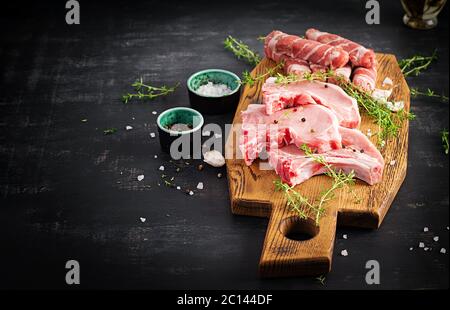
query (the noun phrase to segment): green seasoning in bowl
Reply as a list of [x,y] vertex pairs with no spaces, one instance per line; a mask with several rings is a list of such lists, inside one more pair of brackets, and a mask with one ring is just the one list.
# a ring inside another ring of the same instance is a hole
[[188,79],[187,84],[191,106],[203,113],[210,114],[218,114],[232,111],[236,108],[240,95],[240,88],[241,82],[238,76],[232,72],[220,69],[209,69],[195,73]]

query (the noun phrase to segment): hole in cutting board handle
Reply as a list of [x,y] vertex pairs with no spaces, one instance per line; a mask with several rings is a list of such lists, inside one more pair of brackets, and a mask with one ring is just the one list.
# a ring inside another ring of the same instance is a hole
[[312,219],[303,219],[299,217],[295,216],[291,216],[281,221],[279,228],[282,234],[287,238],[294,241],[304,241],[309,240],[313,238],[318,234],[320,229]]

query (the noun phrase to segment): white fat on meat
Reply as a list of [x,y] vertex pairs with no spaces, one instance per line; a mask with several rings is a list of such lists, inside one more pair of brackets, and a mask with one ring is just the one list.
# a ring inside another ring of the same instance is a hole
[[323,152],[341,148],[341,136],[339,132],[339,126],[337,117],[328,109],[320,105],[307,105],[276,112],[271,115],[266,115],[264,105],[258,104],[250,104],[246,110],[242,112],[242,131],[239,140],[239,147],[247,165],[249,165],[265,151],[273,148],[277,148],[292,144],[298,148],[305,144],[311,148]]
[[[318,156],[322,156],[326,162],[332,166],[336,171],[342,171],[347,174],[352,171],[355,173],[355,177],[371,185],[381,182],[384,165],[384,160],[382,156],[369,139],[358,130],[354,129],[349,129],[341,127],[339,130],[342,136],[343,148],[316,154]],[[268,152],[270,164],[283,181],[293,186],[301,183],[316,175],[322,174],[328,172],[324,166],[313,159],[305,155],[303,151],[297,147],[291,146],[287,146],[277,149],[273,148]]]
[[355,99],[347,95],[339,86],[329,83],[305,80],[285,85],[275,83],[276,78],[272,77],[267,79],[262,88],[262,101],[266,108],[266,113],[269,115],[286,108],[311,104],[317,104],[325,106],[333,112],[338,119],[340,125],[349,128],[355,128],[360,125],[361,119],[357,103]]

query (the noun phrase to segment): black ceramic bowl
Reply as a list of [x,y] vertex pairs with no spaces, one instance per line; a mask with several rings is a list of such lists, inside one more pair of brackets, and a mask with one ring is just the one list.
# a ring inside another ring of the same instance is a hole
[[[178,140],[177,147],[171,151],[171,146],[173,142],[181,137],[187,139],[188,147],[184,149],[183,155],[189,154],[187,157],[183,156],[184,159],[201,157],[201,129],[204,123],[204,119],[201,113],[193,109],[185,107],[176,107],[164,111],[158,116],[157,121],[160,144],[163,151],[169,153],[175,160],[180,158],[176,156],[182,152],[180,144],[182,140]],[[189,129],[181,131],[175,131],[170,128],[175,124],[189,125]],[[193,138],[196,134],[196,139]]]
[[[235,111],[240,97],[240,78],[232,72],[220,69],[209,69],[200,71],[191,75],[187,81],[187,86],[189,94],[190,106],[204,114],[222,114],[228,112]],[[197,91],[201,86],[210,82],[214,84],[226,84],[232,91],[231,93],[223,96],[210,96],[200,95]]]

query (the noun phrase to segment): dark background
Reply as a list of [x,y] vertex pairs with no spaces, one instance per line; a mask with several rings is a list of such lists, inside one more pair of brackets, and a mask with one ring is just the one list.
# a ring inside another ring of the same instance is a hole
[[[149,1],[94,2],[81,0],[81,25],[66,26],[64,1],[25,3],[20,1],[1,3],[0,93],[0,288],[75,288],[65,285],[65,261],[75,259],[81,263],[81,288],[280,289],[413,289],[448,288],[448,255],[438,254],[441,247],[448,248],[449,202],[449,161],[441,146],[440,131],[449,127],[448,102],[422,97],[412,99],[412,111],[418,116],[410,125],[408,175],[380,229],[372,231],[339,228],[332,269],[322,287],[314,278],[260,279],[256,271],[267,224],[266,219],[240,217],[231,215],[226,176],[219,180],[215,175],[226,170],[207,167],[201,172],[196,171],[197,162],[193,161],[177,175],[169,157],[160,152],[157,139],[150,139],[149,132],[156,132],[154,110],[160,112],[169,107],[189,105],[184,81],[195,71],[212,67],[228,69],[239,74],[250,67],[223,49],[222,41],[229,34],[241,39],[262,53],[262,44],[255,39],[275,29],[299,35],[309,27],[337,33],[382,52],[395,54],[399,59],[416,54],[430,54],[437,47],[440,58],[422,76],[407,78],[411,87],[431,88],[448,96],[448,4],[441,14],[439,27],[430,31],[415,31],[402,25],[403,12],[399,1],[381,1],[381,24],[370,26],[365,23],[365,1],[286,1],[282,2],[216,1],[193,2]],[[154,85],[182,83],[175,94],[150,102],[121,103],[120,97],[140,75]],[[191,197],[174,189],[161,186],[159,165],[165,165],[167,176],[176,175],[175,182],[185,188],[195,188],[198,181],[204,181],[205,189]],[[381,285],[374,287],[365,285],[365,261],[375,259],[381,263]],[[229,115],[206,117],[206,122],[229,123],[233,117]],[[416,247],[421,240],[433,249],[427,253]],[[103,128],[117,127],[118,133],[103,136]],[[349,250],[348,258],[338,255],[343,248]],[[140,183],[135,179],[140,173],[146,176]],[[440,237],[439,243],[431,240],[436,234]],[[125,125],[132,125],[134,129],[126,132]],[[422,232],[425,225],[431,229],[429,233]],[[348,233],[348,240],[342,240],[342,233]],[[141,224],[140,217],[148,220]]]

